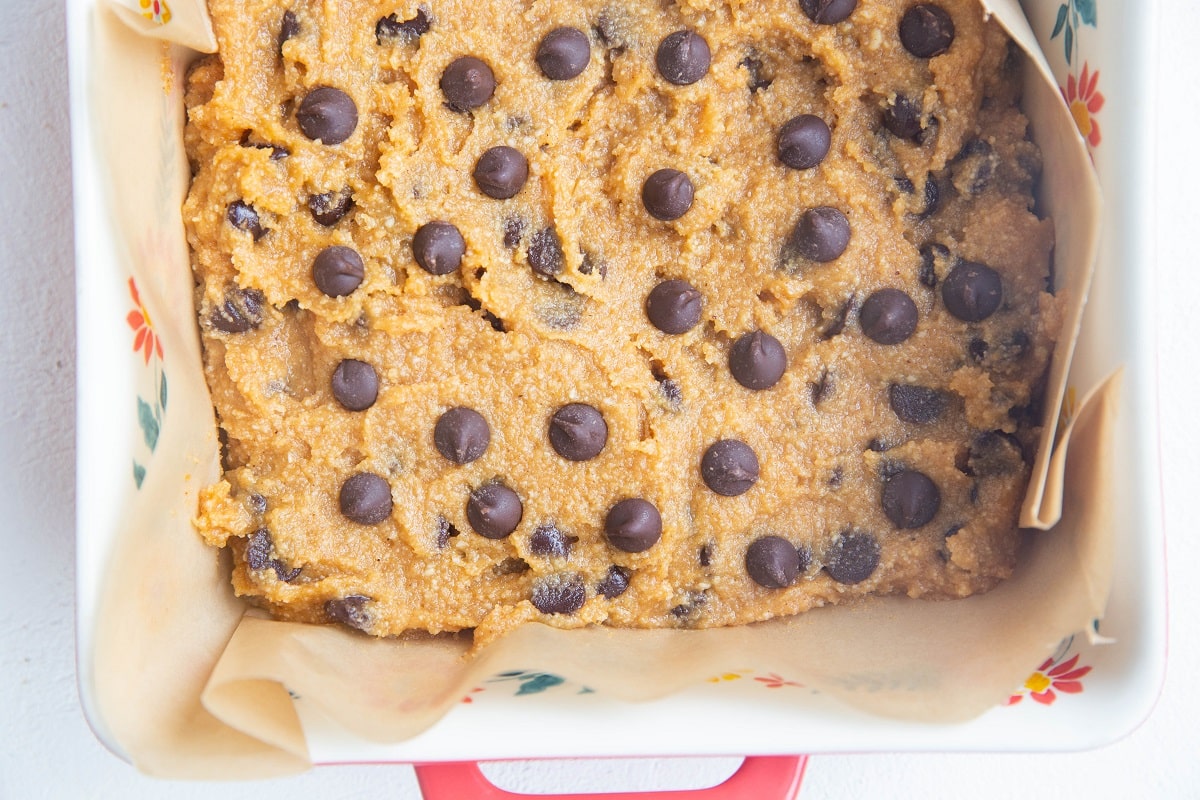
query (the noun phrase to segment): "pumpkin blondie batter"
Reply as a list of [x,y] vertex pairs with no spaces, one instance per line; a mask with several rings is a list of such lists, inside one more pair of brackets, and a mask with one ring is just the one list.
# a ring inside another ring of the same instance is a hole
[[1018,106],[1021,56],[974,0],[688,0],[667,4],[645,0],[209,0],[219,51],[190,70],[186,142],[195,175],[184,213],[194,263],[205,367],[223,437],[223,479],[203,492],[196,524],[209,543],[233,549],[235,590],[288,620],[343,623],[375,635],[474,629],[478,644],[531,619],[557,626],[705,627],[753,622],[876,593],[950,599],[988,589],[1012,571],[1019,539],[1015,524],[1040,419],[1041,385],[1060,322],[1060,302],[1048,292],[1053,227],[1033,211],[1040,159]]

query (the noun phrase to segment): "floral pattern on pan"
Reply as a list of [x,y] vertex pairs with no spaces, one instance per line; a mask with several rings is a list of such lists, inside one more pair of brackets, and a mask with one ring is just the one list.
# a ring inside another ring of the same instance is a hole
[[1046,660],[1028,677],[1024,683],[1008,700],[1006,705],[1017,705],[1026,695],[1041,705],[1052,705],[1058,698],[1059,694],[1078,694],[1084,691],[1082,679],[1092,671],[1092,666],[1079,666],[1081,654],[1077,652],[1071,653],[1075,637],[1069,637],[1060,647],[1058,652]]
[[[163,364],[163,349],[162,342],[140,297],[135,279],[131,277],[127,282],[133,307],[126,315],[126,322],[134,334],[132,351],[141,355],[144,367],[149,370],[152,377],[151,389],[148,393],[150,400],[145,399],[139,390],[136,400],[137,417],[144,444],[152,456],[157,446],[166,411],[168,395],[167,381]],[[146,465],[134,458],[132,468],[132,474],[136,488],[140,490],[146,475]]]

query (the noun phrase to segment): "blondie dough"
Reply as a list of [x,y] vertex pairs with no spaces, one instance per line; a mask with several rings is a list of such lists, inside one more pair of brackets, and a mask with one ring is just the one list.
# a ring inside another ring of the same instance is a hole
[[189,73],[187,145],[195,176],[184,214],[194,263],[205,364],[223,440],[223,479],[203,492],[196,524],[209,543],[233,549],[235,589],[284,619],[343,623],[376,635],[473,629],[480,643],[530,619],[557,626],[704,627],[752,622],[877,593],[949,599],[988,589],[1012,571],[1020,536],[1015,526],[1039,422],[1041,385],[1061,317],[1049,274],[1054,229],[1033,210],[1040,159],[1018,106],[1021,56],[974,0],[470,0],[209,0],[219,49]]

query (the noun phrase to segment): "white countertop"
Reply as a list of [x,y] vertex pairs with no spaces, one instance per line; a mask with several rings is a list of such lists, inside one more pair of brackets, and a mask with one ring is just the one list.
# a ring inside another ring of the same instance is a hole
[[[420,796],[411,769],[400,766],[321,767],[297,778],[245,784],[166,783],[146,778],[108,753],[91,735],[80,709],[75,685],[73,611],[74,517],[74,390],[73,251],[65,38],[62,4],[0,0],[0,309],[3,331],[0,347],[0,481],[10,499],[3,509],[3,579],[0,593],[0,798],[202,798],[294,798],[299,796],[415,798]],[[1159,161],[1156,222],[1161,426],[1164,510],[1169,558],[1170,657],[1161,699],[1149,719],[1126,739],[1094,752],[1050,755],[824,755],[811,759],[801,797],[978,798],[1025,797],[1194,797],[1200,790],[1200,759],[1196,759],[1195,730],[1200,711],[1200,636],[1200,584],[1190,572],[1200,564],[1200,534],[1191,501],[1200,478],[1200,419],[1193,410],[1200,395],[1194,328],[1200,307],[1200,273],[1190,240],[1199,212],[1200,160],[1195,157],[1200,108],[1194,99],[1200,60],[1193,33],[1200,28],[1200,5],[1183,0],[1162,0],[1157,131]],[[607,762],[526,762],[487,767],[487,772],[513,791],[669,789],[717,782],[735,768],[736,760],[679,759]]]

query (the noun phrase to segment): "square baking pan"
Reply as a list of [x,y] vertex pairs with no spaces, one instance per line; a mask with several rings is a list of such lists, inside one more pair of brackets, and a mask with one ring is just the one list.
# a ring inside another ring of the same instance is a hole
[[[1152,207],[1151,85],[1157,2],[1096,5],[1092,0],[1027,0],[1022,3],[1090,149],[1105,195],[1101,254],[1068,384],[1082,390],[1123,368],[1116,430],[1113,511],[1117,524],[1114,582],[1105,618],[1050,651],[1008,702],[968,722],[950,725],[891,720],[859,712],[782,675],[757,673],[735,664],[701,684],[658,700],[634,704],[619,701],[529,664],[528,669],[492,675],[431,729],[403,743],[383,745],[353,737],[301,697],[294,701],[314,763],[417,762],[564,757],[781,754],[888,751],[1067,751],[1099,746],[1127,734],[1149,714],[1161,687],[1166,655],[1166,599],[1157,420]],[[78,395],[77,663],[82,704],[93,729],[110,749],[128,759],[96,705],[94,656],[100,599],[113,570],[114,544],[131,519],[176,518],[191,487],[164,482],[153,468],[156,450],[173,446],[163,419],[177,409],[168,386],[199,379],[197,349],[168,364],[141,295],[150,292],[171,314],[157,316],[153,325],[193,329],[190,274],[131,277],[130,260],[152,258],[163,243],[129,234],[122,201],[155,205],[166,218],[179,212],[143,182],[158,164],[114,175],[104,158],[106,140],[130,134],[131,110],[102,101],[98,80],[113,78],[114,66],[97,43],[112,21],[109,0],[68,0],[68,19],[77,265]],[[184,63],[184,49],[146,40],[162,64]],[[179,102],[171,83],[183,78],[163,72],[162,103]],[[545,735],[547,731],[586,731],[586,735]]]

